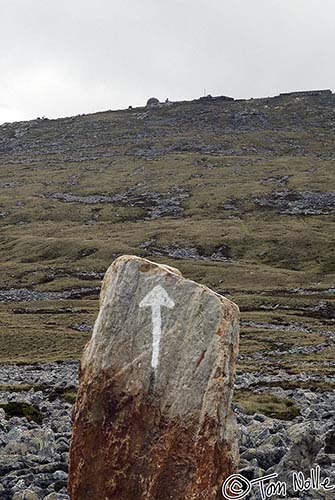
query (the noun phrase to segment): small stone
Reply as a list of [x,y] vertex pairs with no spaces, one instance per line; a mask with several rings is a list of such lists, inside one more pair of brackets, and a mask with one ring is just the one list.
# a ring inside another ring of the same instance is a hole
[[55,481],[66,481],[68,477],[68,474],[65,472],[61,470],[60,470],[53,472],[53,477]]
[[261,422],[265,422],[266,418],[264,415],[260,414],[255,414],[253,417],[255,421]]
[[26,485],[24,480],[22,479],[21,479],[13,486],[15,487],[12,487],[13,492],[18,492],[24,489]]
[[321,466],[325,467],[326,466],[331,466],[332,464],[332,460],[330,456],[324,453],[320,453],[316,458],[316,462]]
[[13,500],[38,500],[41,498],[37,493],[30,489],[26,489],[22,491],[15,493],[13,497]]
[[264,428],[255,438],[255,445],[257,446],[261,444],[269,437],[270,433],[269,429],[268,428]]

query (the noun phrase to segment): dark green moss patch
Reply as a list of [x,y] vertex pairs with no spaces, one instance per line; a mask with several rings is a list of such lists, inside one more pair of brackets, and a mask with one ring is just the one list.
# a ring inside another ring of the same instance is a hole
[[27,403],[23,402],[8,402],[10,403],[0,405],[0,408],[4,408],[7,418],[16,417],[26,417],[28,421],[33,421],[41,425],[43,419],[43,415],[37,407]]

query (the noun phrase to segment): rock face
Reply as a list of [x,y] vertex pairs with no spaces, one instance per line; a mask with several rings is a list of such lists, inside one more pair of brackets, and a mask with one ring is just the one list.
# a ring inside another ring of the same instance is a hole
[[238,309],[235,304],[205,287],[183,277],[178,270],[133,256],[124,256],[117,259],[108,269],[103,282],[100,301],[100,309],[91,340],[87,346],[81,362],[79,391],[74,412],[74,427],[70,455],[69,492],[72,500],[114,500],[144,500],[221,499],[221,486],[225,478],[236,471],[238,456],[235,416],[230,408],[235,375],[235,363],[238,346]]

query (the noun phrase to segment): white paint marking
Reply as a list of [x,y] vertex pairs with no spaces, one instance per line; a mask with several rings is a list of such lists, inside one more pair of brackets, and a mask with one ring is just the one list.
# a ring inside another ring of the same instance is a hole
[[152,355],[151,364],[152,368],[156,371],[158,365],[159,353],[159,349],[161,334],[161,327],[162,323],[161,318],[161,307],[163,306],[172,309],[175,305],[174,301],[170,298],[166,291],[162,286],[158,285],[151,290],[144,298],[140,303],[139,307],[152,307],[152,322],[153,332]]

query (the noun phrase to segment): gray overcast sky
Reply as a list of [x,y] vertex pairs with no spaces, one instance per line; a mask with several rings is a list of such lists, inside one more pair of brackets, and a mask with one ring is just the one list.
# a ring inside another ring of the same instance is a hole
[[29,119],[44,115],[51,118],[145,104],[148,97],[155,96],[162,100],[168,97],[173,100],[198,98],[205,90],[213,95],[230,95],[234,97],[261,97],[291,90],[334,87],[335,73],[334,55],[335,49],[335,0],[65,0],[0,0],[0,122]]

